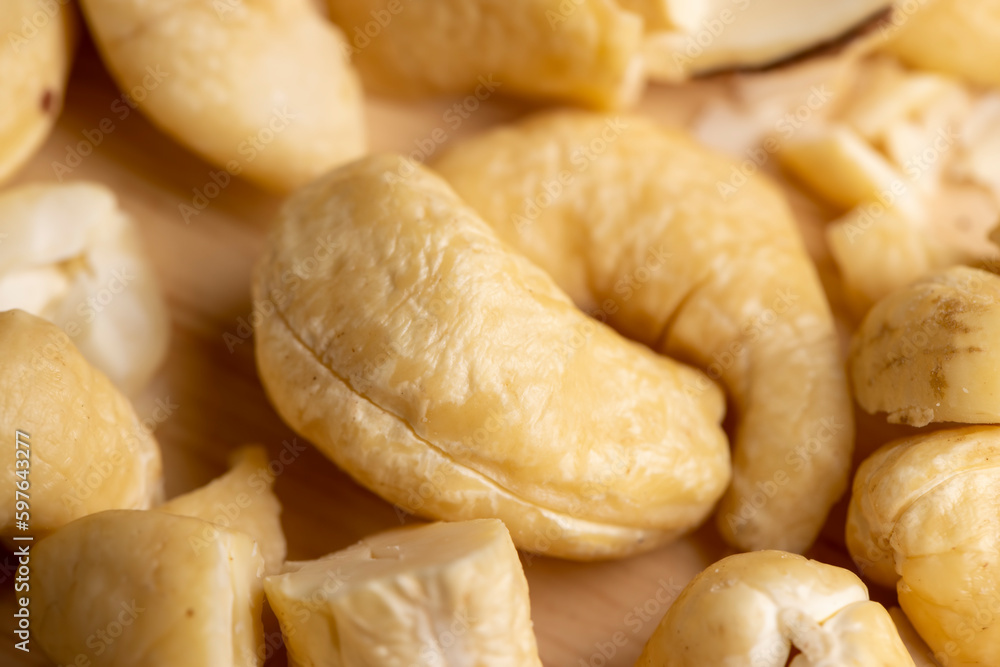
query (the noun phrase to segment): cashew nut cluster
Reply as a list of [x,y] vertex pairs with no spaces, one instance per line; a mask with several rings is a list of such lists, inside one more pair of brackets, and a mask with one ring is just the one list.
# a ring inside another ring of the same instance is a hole
[[[64,331],[44,320],[19,310],[0,312],[0,349],[5,354],[0,369],[0,425],[6,433],[24,432],[28,443],[31,529],[43,534],[86,515],[109,509],[145,509],[162,498],[160,450],[154,438],[141,426],[131,404],[106,377],[86,361]],[[0,455],[0,536],[18,535],[15,499],[16,484],[25,478],[17,475],[18,447],[5,447]]]
[[334,665],[341,667],[366,667],[372,665],[482,665],[520,667],[541,667],[531,620],[527,585],[515,547],[503,523],[495,518],[462,522],[433,524],[390,531],[372,536],[349,548],[311,562],[288,562],[285,574],[267,577],[264,584],[267,598],[280,623],[291,666]]
[[332,167],[361,155],[366,147],[360,86],[350,65],[343,35],[321,16],[309,0],[267,0],[260,2],[192,2],[163,5],[143,0],[84,0],[80,3],[102,57],[124,93],[162,129],[225,172],[216,172],[216,183],[238,174],[270,189],[284,192],[306,183]]
[[153,269],[143,250],[132,220],[118,206],[113,192],[95,183],[79,182],[68,184],[30,184],[0,193],[0,310],[19,308],[53,322],[64,330],[83,355],[126,393],[133,394],[147,384],[167,353],[170,324]]
[[[671,606],[646,645],[635,667],[705,667],[711,665],[730,667],[914,667],[914,663],[904,645],[888,612],[878,603],[869,601],[867,589],[860,579],[848,570],[779,551],[761,551],[730,556],[714,564],[693,579]],[[793,647],[798,653],[789,661]]]
[[860,405],[869,413],[886,412],[890,422],[921,426],[933,422],[1000,423],[1000,379],[996,371],[1000,350],[993,344],[994,334],[1000,326],[1000,276],[970,267],[954,267],[927,276],[879,301],[869,312],[854,335],[851,348],[850,367],[855,394]]
[[692,528],[706,517],[730,480],[729,452],[720,422],[724,409],[722,392],[700,372],[628,340],[578,310],[547,274],[506,244],[441,178],[396,156],[371,156],[335,171],[296,193],[287,203],[254,274],[254,308],[270,314],[256,327],[256,356],[262,382],[281,417],[363,485],[409,512],[442,519],[500,518],[520,548],[575,559],[611,558],[647,550]]
[[1000,426],[974,426],[929,433],[894,441],[879,449],[861,465],[855,478],[847,525],[847,546],[864,576],[879,584],[896,588],[900,606],[943,667],[995,665],[1000,651],[1000,525],[996,499],[1000,496]]
[[0,48],[0,109],[0,182],[5,181],[33,155],[49,135],[61,108],[75,44],[75,22],[71,8],[63,2],[40,3],[36,0],[5,0],[0,6],[0,35],[4,36]]
[[[500,238],[543,268],[580,308],[623,334],[664,354],[691,361],[726,386],[737,411],[733,481],[716,514],[725,539],[743,549],[778,548],[801,552],[813,542],[830,508],[846,487],[854,433],[852,408],[829,305],[784,199],[768,180],[753,176],[731,194],[718,190],[735,167],[732,162],[705,149],[681,133],[639,118],[623,118],[580,112],[554,112],[484,134],[455,146],[433,165],[463,199],[484,216]],[[713,390],[707,378],[696,376],[682,390],[695,398]]]

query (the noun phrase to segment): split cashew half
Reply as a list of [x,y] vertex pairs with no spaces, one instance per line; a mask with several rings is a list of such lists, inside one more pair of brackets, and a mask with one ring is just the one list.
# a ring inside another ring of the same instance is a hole
[[[0,371],[0,427],[13,438],[16,431],[27,434],[25,447],[4,447],[0,456],[0,535],[15,535],[15,494],[17,483],[26,480],[30,483],[30,528],[38,534],[51,531],[80,517],[107,509],[145,509],[162,498],[160,451],[155,439],[141,425],[130,403],[107,378],[88,363],[63,331],[49,322],[19,310],[0,312],[0,348],[4,356]],[[25,460],[30,460],[29,473],[18,476],[18,459]]]
[[[808,667],[913,667],[913,663],[886,608],[869,600],[866,586],[851,571],[779,551],[763,551],[730,556],[709,567],[688,585],[666,613],[644,650],[635,667]],[[791,648],[800,651],[789,663]]]
[[287,191],[304,184],[330,168],[361,155],[366,148],[360,86],[349,63],[343,35],[317,12],[308,0],[260,0],[252,2],[150,2],[146,0],[81,0],[81,5],[103,59],[132,105],[138,105],[159,127],[231,175],[241,174],[258,184],[277,191]]
[[975,426],[930,433],[894,441],[879,449],[861,465],[855,478],[847,525],[847,546],[863,575],[880,585],[895,587],[903,610],[943,667],[985,667],[997,664],[1000,647],[1000,518],[996,507],[1000,491],[1000,426]]
[[[733,482],[718,511],[719,526],[728,541],[743,549],[779,548],[800,553],[813,542],[830,508],[846,487],[854,433],[851,403],[829,305],[784,199],[767,180],[755,176],[731,193],[723,190],[736,164],[703,148],[679,132],[640,119],[558,111],[490,132],[454,147],[434,165],[461,197],[485,217],[502,239],[547,271],[581,309],[661,353],[691,361],[725,384],[738,411]],[[694,396],[708,389],[707,379],[685,387]]]
[[437,176],[396,156],[371,156],[335,171],[290,198],[254,275],[255,308],[268,314],[256,329],[256,354],[261,380],[282,418],[358,481],[408,511],[442,519],[502,518],[520,548],[569,558],[590,559],[616,557],[647,550],[693,528],[707,516],[730,480],[729,452],[719,423],[724,410],[722,392],[701,373],[628,340],[580,312],[547,274],[513,250]]
[[79,182],[65,185],[47,184],[26,185],[0,193],[0,310],[19,308],[53,322],[65,331],[86,358],[129,395],[145,386],[167,353],[170,328],[167,312],[152,267],[145,255],[132,220],[118,207],[114,194],[101,185]]
[[348,667],[430,665],[470,665],[496,667],[541,667],[531,620],[527,583],[515,548],[503,523],[495,518],[462,522],[433,524],[395,530],[372,536],[349,548],[314,561],[288,563],[285,574],[265,578],[266,598],[280,621],[291,667]]

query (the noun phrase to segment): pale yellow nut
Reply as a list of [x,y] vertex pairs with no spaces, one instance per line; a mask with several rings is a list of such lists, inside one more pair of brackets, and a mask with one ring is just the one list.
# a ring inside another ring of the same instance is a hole
[[[280,521],[281,505],[273,490],[274,477],[268,467],[267,451],[259,445],[243,447],[232,456],[233,465],[227,473],[203,486],[157,507],[157,511],[179,515],[197,517],[232,530],[244,532],[256,541],[264,558],[268,574],[280,572],[286,555],[286,542]],[[218,530],[207,525],[194,544],[205,546],[216,538]]]
[[855,333],[851,344],[850,369],[855,395],[860,405],[869,413],[886,412],[890,422],[922,426],[932,422],[1000,423],[1000,351],[994,343],[995,333],[1000,325],[1000,277],[982,270],[965,267],[955,267],[931,274],[884,298],[872,307]]
[[48,136],[61,109],[74,48],[75,22],[73,12],[68,3],[55,0],[6,0],[0,4],[0,33],[3,37],[0,47],[0,98],[0,182],[5,181],[35,153]]
[[30,184],[0,193],[0,310],[19,308],[51,321],[64,330],[86,358],[129,395],[144,387],[166,356],[171,326],[154,271],[145,254],[132,219],[119,208],[113,192],[96,183],[78,182],[70,184]]
[[[866,586],[851,571],[779,551],[760,551],[727,557],[711,566],[694,579],[671,606],[646,645],[635,667],[786,667],[914,667],[888,612],[878,603],[869,601]],[[789,663],[792,647],[800,651]]]
[[197,540],[208,523],[200,519],[146,511],[113,510],[88,516],[65,526],[35,546],[31,552],[31,636],[51,659],[61,665],[87,664],[96,667],[178,667],[256,667],[262,664],[263,560],[256,544],[245,534],[219,527],[216,539],[202,546]]
[[531,621],[527,583],[515,548],[503,523],[495,518],[461,522],[433,524],[390,531],[367,538],[349,548],[311,562],[288,562],[286,574],[267,577],[264,583],[268,601],[279,620],[292,667],[326,666],[331,667],[408,667],[412,665],[474,665],[478,667],[541,667]]
[[[0,312],[0,348],[3,352],[0,377],[0,426],[13,440],[16,430],[27,434],[28,447],[5,447],[0,452],[0,536],[23,534],[16,529],[15,500],[16,483],[29,482],[30,528],[33,534],[46,533],[82,516],[109,509],[147,508],[162,499],[161,455],[156,441],[141,424],[127,398],[85,360],[66,334],[51,323],[19,310]],[[29,466],[19,465],[17,460],[29,460]],[[27,467],[28,473],[18,476]]]
[[910,66],[951,74],[977,84],[993,86],[1000,85],[1000,69],[995,65],[1000,59],[1000,2],[996,0],[928,0],[924,2],[905,3],[897,7],[893,23],[883,31],[890,39],[884,48]]
[[895,441],[879,449],[861,465],[855,478],[847,525],[847,547],[864,576],[881,585],[896,587],[900,606],[943,667],[993,666],[1000,651],[1000,575],[1000,517],[995,506],[1000,493],[1000,426],[979,426],[933,432]]
[[[558,111],[487,133],[455,146],[434,165],[464,199],[488,220],[501,238],[546,270],[582,310],[662,353],[694,362],[727,386],[737,412],[733,483],[716,514],[726,539],[743,549],[776,548],[799,552],[811,545],[828,511],[846,486],[854,432],[851,403],[828,302],[784,199],[768,180],[752,176],[740,188],[726,187],[735,163],[698,145],[683,134],[638,118]],[[686,385],[684,391],[698,396],[704,386]]]
[[272,190],[286,191],[302,185],[335,166],[363,154],[366,144],[360,85],[350,65],[343,35],[325,20],[307,0],[262,0],[251,2],[211,2],[204,0],[180,3],[139,0],[84,0],[80,3],[102,57],[123,92],[163,130],[231,176],[238,174]]
[[[625,106],[635,101],[645,81],[641,52],[642,22],[639,17],[621,9],[611,0],[438,0],[434,2],[407,0],[327,0],[331,17],[345,32],[353,58],[368,88],[383,94],[412,96],[439,93],[471,93],[481,100],[497,94],[567,101],[602,108]],[[468,111],[446,113],[445,121],[461,123]]]
[[371,156],[334,172],[289,199],[256,270],[253,288],[255,308],[269,313],[255,330],[259,376],[282,418],[361,483],[407,511],[441,519],[501,518],[522,549],[579,559],[616,557],[647,550],[692,528],[706,517],[730,480],[729,452],[719,423],[724,409],[722,393],[702,373],[633,343],[578,310],[546,273],[512,249],[436,175],[397,156]]

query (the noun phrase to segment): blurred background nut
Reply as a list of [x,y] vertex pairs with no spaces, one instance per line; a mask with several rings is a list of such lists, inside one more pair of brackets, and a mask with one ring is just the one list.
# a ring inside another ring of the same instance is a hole
[[867,589],[859,578],[848,570],[779,551],[760,551],[728,557],[707,568],[688,585],[667,612],[647,644],[635,667],[705,667],[709,665],[740,667],[910,667],[914,665],[885,607],[868,599]]
[[118,207],[114,194],[99,184],[81,182],[70,184],[35,184],[22,186],[0,193],[0,310],[19,308],[53,322],[65,331],[84,356],[122,390],[131,395],[145,386],[164,358],[168,346],[170,325],[156,277],[143,249],[132,220]]
[[847,545],[863,576],[880,585],[895,587],[901,607],[942,666],[994,666],[1000,651],[1000,547],[1000,514],[997,510],[997,499],[1000,495],[1000,426],[977,426],[940,431],[898,440],[885,445],[865,461],[856,474],[848,517]]
[[[436,175],[397,156],[372,156],[337,170],[295,194],[287,203],[255,271],[253,293],[258,311],[266,301],[274,313],[256,328],[256,354],[261,380],[281,417],[362,484],[409,511],[443,519],[501,518],[522,549],[579,559],[617,557],[650,549],[694,527],[706,517],[730,480],[729,452],[719,423],[725,408],[720,390],[700,372],[628,340],[578,310],[547,274],[501,241],[495,232]],[[307,275],[294,269],[330,236],[338,240]]]
[[[160,450],[155,440],[141,425],[130,403],[105,376],[87,362],[64,332],[49,322],[19,310],[0,312],[0,348],[5,356],[0,367],[0,426],[6,433],[25,432],[30,436],[30,504],[31,528],[36,534],[51,531],[77,518],[103,510],[121,508],[148,508],[162,498]],[[15,527],[15,447],[6,447],[0,457],[0,536],[19,534]]]
[[119,86],[159,127],[220,168],[245,177],[267,188],[282,192],[298,187],[329,169],[364,153],[366,144],[360,87],[349,63],[344,36],[318,13],[308,0],[268,0],[261,2],[211,2],[163,3],[140,0],[82,0],[81,5],[100,53]]
[[[694,363],[727,388],[736,411],[733,481],[716,514],[725,539],[743,549],[778,548],[802,552],[813,542],[830,508],[846,487],[854,433],[851,403],[829,304],[784,198],[769,181],[756,175],[731,192],[721,190],[735,163],[706,149],[679,132],[637,117],[618,117],[580,112],[553,112],[483,134],[453,147],[433,165],[466,201],[492,225],[499,237],[543,268],[582,310],[660,353]],[[707,385],[688,384],[683,391],[698,396]]]

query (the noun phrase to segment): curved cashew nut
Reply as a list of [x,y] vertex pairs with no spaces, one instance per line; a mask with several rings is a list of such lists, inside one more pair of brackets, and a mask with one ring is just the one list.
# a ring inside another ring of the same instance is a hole
[[365,151],[364,126],[360,87],[349,64],[343,36],[314,9],[308,0],[267,0],[260,2],[217,2],[158,3],[141,0],[82,0],[80,4],[105,62],[126,95],[162,129],[228,173],[216,181],[239,173],[263,186],[280,191],[292,190],[335,166],[361,155]]
[[931,422],[994,423],[1000,420],[1000,377],[997,373],[1000,350],[991,344],[993,334],[1000,326],[1000,277],[982,270],[965,267],[954,267],[927,276],[879,301],[868,313],[854,335],[850,358],[851,377],[858,402],[868,413],[887,412],[889,422],[922,426]]
[[41,3],[36,0],[7,0],[0,4],[0,34],[4,35],[0,49],[0,119],[0,182],[4,181],[36,152],[49,134],[61,108],[73,53],[75,28],[72,13],[62,2]]
[[33,530],[46,533],[82,516],[108,509],[147,508],[162,497],[160,450],[154,438],[142,427],[130,403],[106,378],[86,361],[64,332],[49,322],[19,310],[0,312],[0,349],[5,354],[0,370],[0,424],[6,433],[26,432],[26,447],[4,447],[0,459],[3,466],[0,476],[0,535],[16,535],[15,486],[23,478],[17,476],[17,450],[28,450],[31,462],[31,526]]
[[253,289],[256,310],[266,314],[256,330],[256,355],[262,382],[282,418],[361,483],[408,511],[450,520],[491,517],[503,519],[520,548],[578,559],[606,558],[647,550],[695,526],[707,515],[729,481],[729,452],[719,423],[724,408],[720,391],[701,373],[629,341],[582,314],[544,272],[509,248],[440,178],[395,156],[374,156],[341,168],[297,193],[289,201],[256,270]]
[[[437,0],[433,3],[392,0],[328,0],[331,17],[346,33],[355,62],[367,85],[381,93],[413,95],[440,92],[473,93],[480,98],[498,93],[571,101],[601,108],[616,107],[635,102],[645,81],[640,53],[642,21],[610,0],[510,0],[500,3],[482,0]],[[460,121],[460,109],[453,118]]]
[[64,185],[47,184],[27,185],[0,193],[0,310],[19,308],[54,322],[68,334],[84,356],[125,392],[131,394],[145,386],[166,355],[170,330],[167,312],[156,279],[131,220],[118,208],[114,195],[108,189],[93,183],[78,182]]
[[[548,272],[582,309],[659,352],[692,360],[726,385],[739,413],[734,456],[734,479],[718,511],[719,526],[729,541],[745,550],[772,547],[801,552],[813,542],[829,509],[846,487],[853,433],[852,410],[830,310],[813,265],[805,251],[785,202],[765,179],[753,178],[731,193],[724,189],[735,166],[677,133],[640,119],[563,112],[541,116],[515,126],[493,131],[455,147],[434,165],[470,205],[484,215],[501,237]],[[706,387],[690,385],[685,390],[696,395]]]
[[[721,560],[697,576],[670,607],[647,644],[635,667],[704,667],[710,665],[730,667],[857,667],[914,667],[888,612],[878,603],[869,601],[866,586],[850,571],[784,552],[762,551],[732,556]],[[801,652],[788,662],[792,647]]]
[[995,503],[1000,494],[1000,426],[974,426],[925,434],[890,442],[864,461],[856,474],[847,523],[847,546],[863,575],[882,586],[895,586],[902,609],[943,666],[993,665],[1000,654],[1000,555],[1000,520]]

